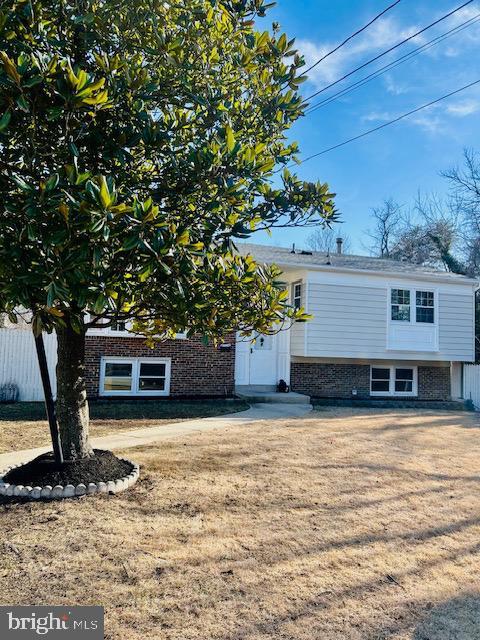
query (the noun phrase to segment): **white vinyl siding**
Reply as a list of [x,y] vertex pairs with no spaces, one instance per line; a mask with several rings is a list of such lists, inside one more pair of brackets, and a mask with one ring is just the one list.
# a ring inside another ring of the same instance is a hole
[[[314,316],[313,320],[304,325],[305,337],[305,350],[300,352],[299,337],[292,329],[292,355],[311,357],[322,357],[403,360],[474,361],[474,339],[473,290],[470,284],[447,285],[442,291],[442,284],[417,282],[398,282],[397,288],[438,292],[435,304],[435,324],[438,328],[438,347],[434,350],[390,350],[387,344],[388,323],[391,311],[390,294],[391,283],[380,277],[367,279],[361,274],[353,274],[341,282],[328,283],[328,276],[333,274],[311,273],[308,285],[308,312]],[[415,299],[411,299],[411,313],[416,314]],[[419,323],[420,328],[433,326],[425,323]]]
[[291,355],[301,356],[305,355],[305,341],[306,323],[296,322],[298,323],[294,323],[290,330],[291,343]]

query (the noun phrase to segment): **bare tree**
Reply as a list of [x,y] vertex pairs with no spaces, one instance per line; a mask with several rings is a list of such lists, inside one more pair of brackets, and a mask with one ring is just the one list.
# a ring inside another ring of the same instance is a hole
[[336,245],[337,238],[341,237],[343,241],[342,248],[342,252],[347,254],[351,252],[351,237],[347,234],[341,233],[338,229],[325,227],[327,228],[318,228],[307,237],[306,244],[310,250],[325,253],[333,253],[336,251],[337,243]]
[[463,165],[441,173],[450,182],[451,198],[460,214],[461,220],[461,228],[460,235],[469,272],[475,274],[480,274],[480,154],[471,149],[464,149]]
[[450,271],[465,273],[466,267],[458,257],[459,221],[458,203],[452,198],[441,198],[434,194],[423,195],[419,193],[413,207],[409,209],[402,209],[392,199],[386,200],[382,207],[373,210],[376,226],[369,234],[374,242],[370,249],[374,255]]
[[370,250],[373,255],[386,258],[390,257],[390,249],[395,242],[402,228],[402,213],[400,205],[391,198],[384,201],[382,206],[372,209],[372,216],[374,220],[374,227],[367,231],[367,235],[371,238],[372,242]]

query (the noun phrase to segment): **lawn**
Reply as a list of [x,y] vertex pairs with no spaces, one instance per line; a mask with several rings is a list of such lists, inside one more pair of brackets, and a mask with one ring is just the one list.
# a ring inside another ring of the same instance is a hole
[[0,558],[2,604],[104,604],[108,640],[478,640],[480,636],[480,461],[480,425],[476,414],[355,409],[325,409],[298,420],[265,422],[202,433],[128,451],[128,455],[142,464],[142,479],[135,489],[116,497],[93,497],[53,504],[4,505],[0,510],[3,549]]
[[[138,429],[195,418],[209,417],[246,410],[249,406],[243,400],[211,400],[179,401],[181,400],[124,402],[118,401],[111,402],[105,401],[91,402],[90,407],[92,436],[101,436],[121,431]],[[43,402],[25,402],[13,404],[0,404],[0,453],[43,446],[50,443],[49,430]]]

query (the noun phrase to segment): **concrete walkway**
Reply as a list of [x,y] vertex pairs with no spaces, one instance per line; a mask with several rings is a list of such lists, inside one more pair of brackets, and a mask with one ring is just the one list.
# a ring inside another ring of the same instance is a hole
[[[129,431],[124,431],[92,439],[93,447],[103,449],[122,449],[149,444],[174,438],[231,426],[244,425],[263,420],[279,420],[302,417],[312,410],[311,404],[280,404],[270,403],[268,404],[256,404],[249,409],[245,411],[208,418],[189,420]],[[4,471],[7,467],[28,461],[49,450],[50,446],[32,449],[22,450],[0,454],[0,472]]]

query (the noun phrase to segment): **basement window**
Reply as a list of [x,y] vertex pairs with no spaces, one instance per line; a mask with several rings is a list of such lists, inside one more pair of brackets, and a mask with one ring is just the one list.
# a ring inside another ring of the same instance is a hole
[[149,395],[167,396],[170,392],[170,382],[171,362],[170,358],[127,358],[105,357],[101,360],[100,383],[99,392],[101,396],[128,395],[138,396]]
[[371,366],[370,396],[416,396],[418,392],[417,389],[417,367],[394,366],[385,367],[379,366]]

